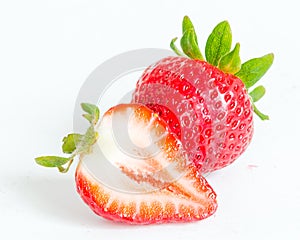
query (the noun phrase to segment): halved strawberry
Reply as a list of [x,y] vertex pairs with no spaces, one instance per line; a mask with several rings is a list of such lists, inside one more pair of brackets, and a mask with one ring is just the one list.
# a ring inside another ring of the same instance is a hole
[[80,155],[80,160],[76,172],[76,183],[78,192],[86,204],[97,214],[105,218],[117,221],[135,224],[144,224],[174,222],[183,222],[201,220],[213,214],[217,208],[216,195],[205,179],[201,176],[192,162],[188,160],[180,142],[174,134],[170,132],[166,123],[155,113],[147,107],[137,104],[122,104],[114,107],[105,113],[101,121],[97,124],[99,112],[94,105],[83,105],[84,109],[90,114],[84,115],[92,124],[85,135],[71,134],[64,138],[63,150],[73,154],[68,158],[49,156],[36,158],[37,163],[46,166],[58,167],[60,171],[65,171],[69,168],[62,168],[63,164],[73,161],[75,155]]
[[182,37],[180,42],[183,52],[178,49],[175,45],[176,38],[171,41],[171,48],[180,56],[176,57],[167,57],[147,68],[137,83],[132,102],[145,104],[166,121],[172,130],[182,142],[185,149],[190,157],[202,172],[210,172],[224,167],[230,164],[240,156],[248,146],[252,138],[253,132],[253,111],[263,120],[269,118],[258,110],[254,102],[258,101],[265,93],[263,85],[250,90],[270,67],[273,61],[273,54],[268,54],[262,57],[252,59],[242,64],[239,55],[240,44],[238,42],[232,51],[230,50],[232,38],[229,24],[226,20],[218,24],[208,38],[205,49],[206,61],[199,50],[197,38],[193,25],[189,18],[185,15],[182,26]]

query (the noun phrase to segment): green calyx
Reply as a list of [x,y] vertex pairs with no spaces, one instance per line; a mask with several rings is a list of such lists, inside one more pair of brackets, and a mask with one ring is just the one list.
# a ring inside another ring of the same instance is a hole
[[205,60],[198,45],[198,39],[193,25],[189,17],[185,16],[182,23],[182,36],[180,40],[182,51],[176,47],[175,43],[177,38],[172,39],[170,46],[173,51],[178,55],[188,57],[197,60],[206,61],[226,73],[232,74],[238,77],[244,84],[251,98],[254,112],[263,120],[269,119],[269,117],[258,110],[254,103],[260,99],[265,93],[263,86],[260,86],[251,91],[251,89],[262,77],[266,73],[273,63],[274,55],[271,53],[258,58],[254,58],[243,63],[241,61],[239,53],[240,49],[240,45],[238,42],[231,51],[232,37],[231,29],[228,21],[223,21],[216,26],[208,37],[205,48]]
[[97,141],[98,134],[95,130],[95,126],[99,119],[100,112],[97,106],[87,103],[82,103],[81,106],[85,113],[83,116],[85,118],[89,121],[91,125],[87,130],[85,134],[72,133],[63,138],[62,143],[63,141],[62,148],[63,153],[69,154],[71,155],[67,157],[51,156],[43,156],[35,158],[36,163],[42,166],[47,167],[57,167],[60,172],[65,173],[68,171],[74,159],[77,155],[89,153],[93,144]]

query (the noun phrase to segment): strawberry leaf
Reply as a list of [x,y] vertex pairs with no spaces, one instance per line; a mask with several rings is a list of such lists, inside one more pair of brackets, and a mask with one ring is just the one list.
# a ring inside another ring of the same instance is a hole
[[177,37],[173,39],[172,38],[170,45],[171,49],[179,56],[184,56],[184,52],[183,54],[176,46],[175,43],[178,38]]
[[251,96],[253,102],[257,102],[258,101],[265,95],[265,91],[266,91],[264,87],[263,86],[259,86],[257,87],[248,94]]
[[183,51],[183,53],[176,47],[175,42],[177,38],[172,39],[171,43],[170,44],[171,49],[178,55],[181,56],[186,56],[191,58],[192,59],[204,60],[204,59],[198,46],[197,36],[193,25],[189,17],[185,16],[183,19],[182,24],[182,36],[180,42],[181,47]]
[[[194,32],[195,32],[194,26],[193,25],[189,17],[188,16],[184,16],[182,24],[182,33],[183,35],[186,31],[190,30]],[[195,41],[198,46],[198,44],[197,37],[195,33]]]
[[81,105],[82,109],[88,114],[83,114],[83,118],[84,116],[90,123],[95,125],[98,122],[99,118],[100,112],[98,107],[92,104],[88,103],[82,103]]
[[254,103],[251,105],[253,106],[253,110],[258,117],[262,120],[269,120],[269,116],[264,114],[258,110],[258,109]]
[[231,29],[229,24],[227,21],[223,21],[217,25],[209,36],[206,43],[205,50],[205,54],[207,62],[208,62],[215,66],[219,66],[218,65],[220,58],[229,52],[231,47],[232,39]]
[[90,126],[87,130],[85,134],[81,138],[80,144],[77,146],[75,147],[78,149],[75,151],[79,153],[88,152],[90,148],[96,141],[98,137],[98,133],[96,132],[95,131],[93,126]]
[[65,137],[63,139],[62,151],[65,153],[66,153],[70,154],[74,152],[79,142],[82,140],[83,136],[84,135],[73,133],[71,134],[69,134]]
[[272,64],[273,63],[274,55],[271,53],[258,58],[255,58],[248,61],[243,64],[242,63],[241,69],[239,72],[235,74],[238,77],[242,80],[246,87],[247,88],[249,88],[253,86],[256,82],[260,80],[261,77],[265,74]]
[[196,33],[191,29],[190,29],[186,31],[185,32],[182,37],[180,42],[183,52],[189,57],[193,59],[203,60],[203,57],[198,46],[197,41]]
[[222,70],[224,72],[234,74],[238,72],[241,68],[241,60],[239,54],[240,45],[241,44],[237,43],[232,51],[222,57],[219,63],[219,64],[218,68]]
[[193,25],[189,17],[187,16],[186,15],[183,19],[182,26],[182,33],[183,35],[180,42],[183,52],[189,57],[193,59],[204,60],[203,56],[202,55],[198,46],[197,36]]
[[95,115],[93,114],[98,111],[98,109],[95,105],[88,103],[81,103],[81,106],[83,110],[91,115]]
[[88,114],[83,114],[82,116],[91,123],[93,123],[93,119],[94,119],[92,115]]
[[43,157],[39,157],[35,158],[36,163],[42,166],[47,167],[60,167],[70,161],[70,158],[67,158],[55,156],[41,156]]
[[259,86],[257,87],[249,93],[250,96],[252,100],[252,104],[254,113],[262,120],[269,120],[269,116],[264,114],[260,111],[258,109],[254,103],[260,100],[265,94],[265,88],[263,86]]

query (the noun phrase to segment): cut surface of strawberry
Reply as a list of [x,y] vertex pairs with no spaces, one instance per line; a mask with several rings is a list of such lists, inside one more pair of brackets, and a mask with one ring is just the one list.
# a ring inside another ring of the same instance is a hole
[[92,209],[95,213],[112,220],[139,224],[144,224],[168,222],[182,222],[199,220],[208,217],[216,211],[216,195],[205,179],[199,174],[194,166],[185,156],[181,144],[173,133],[169,132],[167,124],[148,108],[140,105],[131,104],[129,105],[119,105],[112,108],[105,114],[100,122],[96,127],[99,137],[91,150],[90,154],[81,156],[81,161],[77,168],[76,175],[77,190],[83,199]]
[[[76,176],[76,183],[78,192],[86,204],[98,215],[111,220],[135,224],[149,224],[158,223],[181,222],[187,222],[200,220],[208,217],[216,211],[217,206],[216,199],[216,195],[205,179],[194,169],[190,169],[180,180],[166,186],[166,187],[150,192],[140,193],[128,193],[121,191],[117,191],[102,183],[89,172],[85,168],[81,162],[77,167]],[[127,178],[128,182],[131,182],[131,179]]]

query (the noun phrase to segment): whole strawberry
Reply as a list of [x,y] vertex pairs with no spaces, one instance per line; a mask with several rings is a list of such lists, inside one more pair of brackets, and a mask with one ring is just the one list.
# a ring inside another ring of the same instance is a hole
[[164,58],[146,69],[136,86],[132,102],[144,104],[150,108],[166,121],[171,129],[181,141],[189,156],[201,172],[210,172],[224,167],[230,164],[243,153],[251,141],[253,134],[253,111],[263,120],[269,118],[258,110],[255,104],[265,93],[265,87],[259,86],[252,88],[271,66],[273,61],[273,54],[269,54],[259,58],[252,59],[242,64],[239,54],[240,46],[238,42],[231,51],[232,37],[230,27],[227,21],[223,21],[216,26],[208,38],[205,49],[205,60],[199,49],[196,34],[192,23],[186,15],[183,20],[182,29],[183,35],[180,42],[183,52],[175,46],[176,37],[171,42],[171,47],[178,56]]

